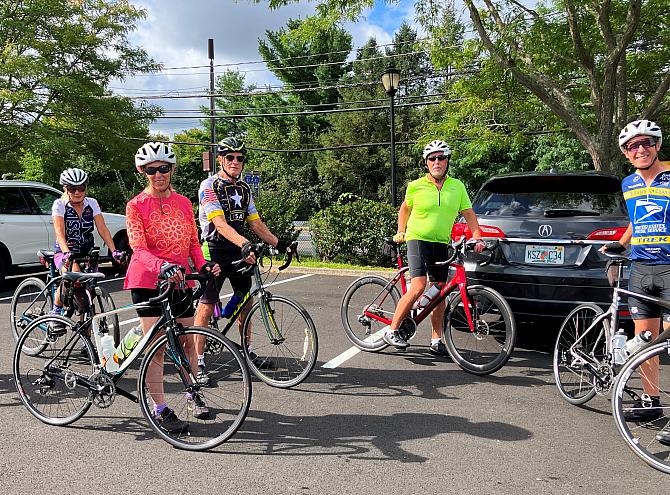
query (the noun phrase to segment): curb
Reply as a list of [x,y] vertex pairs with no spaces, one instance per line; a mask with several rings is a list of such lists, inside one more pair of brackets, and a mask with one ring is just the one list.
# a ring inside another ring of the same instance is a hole
[[290,266],[283,270],[283,273],[295,273],[316,274],[337,276],[360,277],[367,275],[376,275],[388,278],[395,272],[380,270],[365,270],[345,269],[325,268]]

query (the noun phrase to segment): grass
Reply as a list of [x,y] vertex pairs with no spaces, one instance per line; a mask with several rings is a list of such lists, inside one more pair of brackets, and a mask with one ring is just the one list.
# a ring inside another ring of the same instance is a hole
[[318,268],[345,269],[349,270],[372,271],[370,270],[378,271],[380,270],[392,272],[393,268],[372,266],[363,266],[344,263],[326,262],[322,261],[317,258],[305,257],[300,256],[300,262],[293,260],[291,266],[297,267]]

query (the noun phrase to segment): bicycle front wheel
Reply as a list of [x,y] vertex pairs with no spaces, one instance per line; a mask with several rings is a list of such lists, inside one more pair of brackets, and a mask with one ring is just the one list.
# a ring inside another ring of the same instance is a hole
[[[22,281],[18,286],[13,295],[10,306],[10,326],[12,334],[17,342],[22,334],[32,321],[45,315],[49,314],[53,306],[53,297],[50,290],[45,290],[46,284],[41,280],[33,276]],[[24,351],[31,354],[37,354],[42,350],[38,347],[34,348],[26,347]]]
[[[30,323],[19,339],[14,355],[13,366],[14,379],[20,399],[31,414],[41,421],[50,425],[61,426],[70,424],[82,417],[90,407],[93,396],[92,389],[86,385],[94,372],[96,360],[93,348],[89,340],[74,330],[74,323],[65,317],[54,315],[48,315]],[[38,355],[25,353],[23,349],[37,347],[42,349]]]
[[[666,342],[661,342],[650,347],[633,356],[621,369],[612,391],[612,412],[619,432],[630,449],[647,464],[660,471],[670,474],[670,411],[670,345]],[[654,404],[649,400],[649,396],[660,396],[660,404]],[[644,411],[646,417],[639,417],[639,411]]]
[[[589,303],[578,306],[565,319],[558,334],[553,357],[553,370],[556,385],[562,397],[568,402],[574,405],[581,405],[592,399],[596,394],[593,374],[584,365],[584,359],[574,355],[582,353],[598,362],[602,362],[606,356],[606,337],[609,333],[609,321],[606,317],[594,327],[590,328],[596,318],[604,313],[598,305]],[[579,339],[579,344],[574,344]]]
[[365,313],[365,311],[381,318],[392,319],[398,302],[400,298],[400,294],[396,286],[380,276],[365,276],[354,281],[345,292],[341,305],[341,319],[346,335],[355,346],[363,350],[377,352],[383,350],[388,346],[382,337],[388,325]]
[[516,329],[515,320],[508,304],[501,295],[492,289],[482,286],[472,286],[467,288],[468,299],[467,303],[473,320],[474,330],[470,328],[460,292],[451,300],[449,310],[445,315],[444,333],[446,346],[452,358],[463,370],[476,375],[492,374],[506,364],[513,351],[516,339]]
[[[177,448],[194,451],[206,450],[218,446],[230,438],[246,419],[251,400],[251,379],[244,359],[233,343],[219,333],[200,327],[187,327],[177,337],[182,347],[174,350],[168,343],[167,335],[160,336],[146,352],[141,364],[138,379],[138,391],[142,412],[152,428],[161,438]],[[205,371],[209,379],[207,386],[201,386],[194,375],[198,369],[197,363],[184,362],[183,346],[194,341],[196,337],[205,340]],[[170,425],[163,416],[156,416],[153,409],[158,404],[166,405],[173,413]]]
[[272,386],[282,388],[290,388],[304,381],[316,364],[318,349],[318,339],[314,323],[305,309],[299,304],[291,299],[266,293],[253,306],[244,321],[243,332],[245,339],[244,351],[250,369],[262,381]]

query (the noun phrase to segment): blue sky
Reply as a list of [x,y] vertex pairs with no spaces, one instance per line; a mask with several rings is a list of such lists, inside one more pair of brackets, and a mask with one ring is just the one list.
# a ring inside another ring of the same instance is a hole
[[[143,47],[156,61],[163,63],[166,68],[207,65],[207,38],[215,38],[215,64],[233,64],[260,60],[257,47],[259,37],[264,37],[266,29],[276,30],[283,27],[289,18],[303,18],[314,13],[314,3],[300,2],[272,11],[267,8],[267,3],[235,2],[231,0],[137,0],[135,4],[147,9],[147,18],[139,24],[138,30],[131,35],[132,43]],[[186,70],[166,70],[156,75],[143,75],[112,83],[113,92],[130,96],[176,94],[189,94],[209,87],[208,69],[199,68]],[[347,24],[345,28],[352,34],[354,47],[360,47],[373,35],[381,45],[390,42],[394,33],[404,20],[414,24],[414,1],[403,0],[390,6],[380,1],[356,23]],[[266,70],[264,64],[238,66],[244,70],[251,70],[246,73],[247,82],[261,86],[279,84],[270,71]],[[169,135],[198,125],[198,119],[188,120],[158,120],[151,129]],[[169,112],[181,109],[193,109],[209,102],[204,99],[187,100],[157,100]]]

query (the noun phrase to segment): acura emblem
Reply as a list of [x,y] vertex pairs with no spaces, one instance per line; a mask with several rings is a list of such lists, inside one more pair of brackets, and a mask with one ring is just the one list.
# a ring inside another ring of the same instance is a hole
[[543,237],[549,237],[552,233],[553,229],[552,229],[551,225],[549,225],[543,224],[545,225],[540,225],[538,231],[540,236]]

